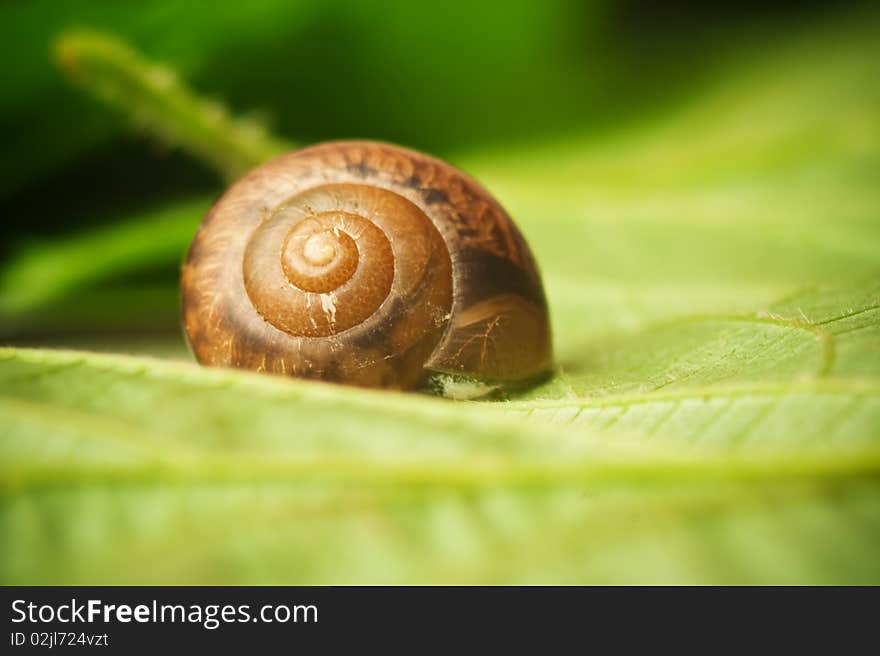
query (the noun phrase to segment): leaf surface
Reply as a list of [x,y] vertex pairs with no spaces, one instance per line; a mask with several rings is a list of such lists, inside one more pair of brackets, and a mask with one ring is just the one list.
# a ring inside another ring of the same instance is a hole
[[[4,350],[0,367],[3,558],[2,580],[14,582],[572,582],[816,583],[877,581],[880,571],[870,554],[880,546],[880,388],[876,371],[878,317],[871,304],[876,286],[814,291],[773,306],[779,321],[710,321],[692,333],[659,331],[651,348],[664,356],[635,365],[628,359],[637,336],[581,380],[560,379],[548,385],[568,389],[564,399],[537,391],[527,399],[496,403],[463,403],[280,379],[150,359],[60,351]],[[834,353],[850,353],[828,365],[821,335],[784,324],[785,310],[796,308],[832,334]],[[848,316],[827,321],[827,313],[836,316],[845,298]],[[764,334],[768,326],[791,335]],[[739,352],[732,365],[727,348]]]

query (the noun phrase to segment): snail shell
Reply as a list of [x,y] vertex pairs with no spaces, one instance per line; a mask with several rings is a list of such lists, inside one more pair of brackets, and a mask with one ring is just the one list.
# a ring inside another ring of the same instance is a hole
[[521,235],[501,206],[473,180],[444,162],[407,149],[372,141],[328,142],[286,154],[259,166],[229,188],[206,215],[190,247],[182,272],[182,307],[184,328],[195,357],[205,365],[234,367],[375,387],[406,389],[420,386],[431,372],[458,374],[489,383],[515,383],[541,376],[552,364],[547,305],[535,262]]

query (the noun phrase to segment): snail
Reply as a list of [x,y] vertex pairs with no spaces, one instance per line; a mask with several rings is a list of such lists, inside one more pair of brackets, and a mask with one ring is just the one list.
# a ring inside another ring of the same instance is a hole
[[541,377],[551,368],[552,354],[547,304],[535,261],[519,230],[495,199],[472,179],[445,162],[408,149],[371,141],[327,142],[288,153],[255,168],[230,187],[206,214],[188,251],[181,273],[182,322],[193,354],[203,365],[233,367],[363,386],[406,390],[425,386],[436,374],[491,387],[520,385]]

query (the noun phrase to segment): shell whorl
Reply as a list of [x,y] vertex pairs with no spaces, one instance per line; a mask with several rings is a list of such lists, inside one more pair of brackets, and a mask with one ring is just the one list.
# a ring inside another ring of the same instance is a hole
[[410,388],[418,385],[430,370],[460,373],[488,380],[518,380],[539,374],[550,365],[549,329],[543,291],[530,252],[509,217],[482,188],[449,165],[413,151],[374,142],[330,142],[284,155],[257,168],[229,188],[204,218],[182,269],[183,324],[195,356],[204,364],[239,367],[377,387]]

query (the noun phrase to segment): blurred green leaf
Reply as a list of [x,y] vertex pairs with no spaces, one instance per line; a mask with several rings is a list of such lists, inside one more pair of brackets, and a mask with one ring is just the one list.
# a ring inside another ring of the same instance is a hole
[[[16,257],[0,273],[0,335],[20,334],[29,330],[70,329],[78,325],[85,328],[124,329],[144,325],[144,320],[156,310],[153,303],[137,302],[138,286],[130,284],[117,289],[115,303],[106,289],[97,284],[116,278],[124,280],[137,272],[178,265],[195,231],[200,217],[210,205],[210,199],[196,198],[154,211],[146,212],[105,228],[90,231],[57,243],[43,242],[21,249]],[[176,275],[171,277],[172,283],[161,285],[149,293],[158,296],[166,307],[170,307],[176,322]],[[168,326],[169,318],[165,312],[163,325]]]
[[462,162],[510,208],[538,256],[554,315],[555,342],[563,361],[578,361],[591,340],[622,330],[631,331],[657,320],[701,312],[722,313],[753,310],[804,286],[875,274],[880,266],[877,254],[880,232],[880,94],[872,80],[880,78],[880,43],[874,22],[861,26],[823,27],[761,50],[761,60],[745,59],[719,77],[716,84],[671,115],[601,140],[575,136],[525,149],[512,147],[473,155]]

